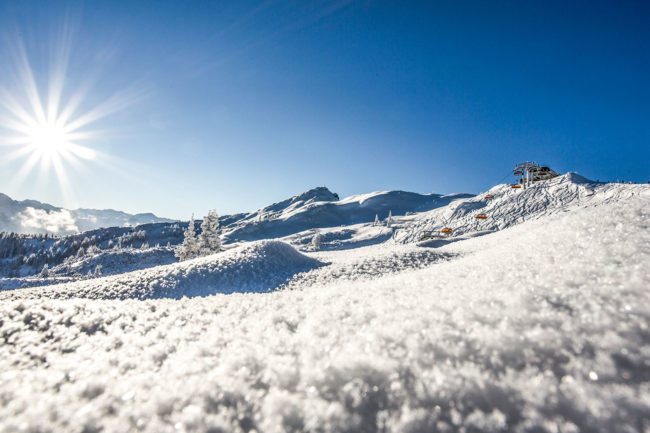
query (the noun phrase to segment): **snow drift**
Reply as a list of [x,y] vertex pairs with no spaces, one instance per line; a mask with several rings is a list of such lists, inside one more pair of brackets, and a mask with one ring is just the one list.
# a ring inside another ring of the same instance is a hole
[[303,255],[288,244],[278,241],[259,241],[209,256],[186,261],[113,276],[42,288],[26,289],[3,293],[4,298],[41,298],[45,297],[58,298],[67,298],[80,297],[98,299],[124,299],[175,298],[212,295],[218,293],[249,292],[265,292],[276,288],[297,274],[322,265],[319,261]]

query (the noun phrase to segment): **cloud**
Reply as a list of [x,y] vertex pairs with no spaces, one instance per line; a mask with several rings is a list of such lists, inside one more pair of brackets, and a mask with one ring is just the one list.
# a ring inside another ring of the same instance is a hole
[[23,229],[28,232],[39,233],[66,234],[79,232],[74,218],[70,211],[63,209],[59,211],[48,211],[31,207],[27,208],[15,216],[15,218]]

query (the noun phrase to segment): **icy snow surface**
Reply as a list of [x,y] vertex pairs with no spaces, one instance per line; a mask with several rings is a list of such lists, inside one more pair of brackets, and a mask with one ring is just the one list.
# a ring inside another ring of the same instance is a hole
[[[102,290],[121,294],[120,276],[45,288],[5,292],[0,307],[0,432],[39,431],[94,432],[258,431],[369,432],[647,432],[650,428],[650,237],[648,223],[650,194],[646,193],[529,221],[499,232],[429,250],[444,258],[424,268],[369,278],[340,278],[324,270],[350,269],[362,261],[393,263],[421,248],[411,244],[390,250],[386,244],[346,251],[317,253],[312,256],[332,266],[316,268],[318,263],[280,243],[252,244],[262,255],[267,247],[278,248],[316,277],[288,290],[266,293],[151,300],[49,299],[53,294],[102,295]],[[249,250],[237,249],[222,254],[231,259],[202,258],[188,264],[165,265],[171,283],[187,278],[190,288],[200,290],[203,269],[221,265],[232,276],[241,262],[236,256],[255,257]],[[159,293],[149,277],[151,269],[125,274],[149,295]]]

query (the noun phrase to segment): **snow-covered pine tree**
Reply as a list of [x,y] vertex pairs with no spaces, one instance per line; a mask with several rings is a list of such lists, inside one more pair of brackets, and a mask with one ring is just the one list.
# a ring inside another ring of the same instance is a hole
[[322,237],[321,233],[316,233],[312,238],[311,244],[315,251],[316,250],[320,250],[322,241]]
[[376,214],[375,219],[373,225],[374,226],[378,226],[380,225],[380,221],[378,215],[379,214]]
[[98,277],[102,275],[102,266],[101,264],[97,264],[94,270],[93,276],[96,277]]
[[216,210],[210,210],[206,216],[205,216],[201,225],[201,233],[198,238],[199,254],[202,255],[209,255],[221,251],[221,243],[219,235],[219,220]]
[[50,275],[49,267],[47,263],[45,264],[44,264],[40,274],[40,277],[45,278],[49,277]]
[[392,210],[389,210],[389,213],[386,222],[386,227],[391,227],[392,221]]
[[189,222],[188,227],[184,232],[184,238],[182,243],[177,248],[175,252],[176,257],[181,261],[182,261],[194,258],[198,256],[199,249],[195,229],[195,225],[193,213]]

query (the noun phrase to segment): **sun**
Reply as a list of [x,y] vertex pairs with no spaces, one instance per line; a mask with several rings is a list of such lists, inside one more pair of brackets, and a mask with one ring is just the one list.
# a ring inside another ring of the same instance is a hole
[[[140,101],[147,89],[137,88],[120,89],[101,101],[92,101],[93,79],[74,79],[80,86],[76,89],[67,89],[66,78],[69,72],[70,36],[61,37],[61,45],[52,51],[57,54],[50,59],[52,63],[44,76],[38,76],[32,67],[24,44],[18,38],[12,46],[10,61],[15,67],[15,73],[0,75],[0,166],[22,160],[20,165],[8,179],[13,184],[19,184],[26,180],[36,171],[39,179],[57,182],[64,197],[72,195],[70,178],[71,170],[83,170],[92,162],[106,168],[113,168],[116,159],[93,148],[96,144],[106,138],[106,129],[96,130],[99,121]],[[15,82],[7,83],[3,78],[14,76]]]
[[28,137],[30,141],[30,145],[34,147],[35,151],[40,153],[44,156],[48,156],[59,155],[69,150],[69,145],[70,141],[65,126],[60,124],[47,122],[43,124],[37,124],[32,127],[29,132]]

